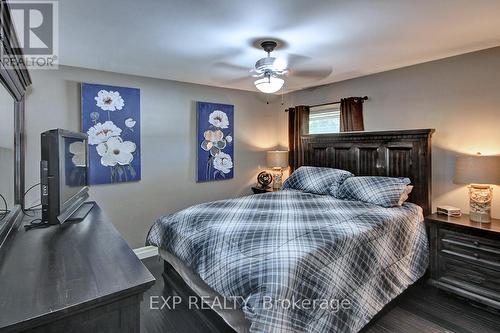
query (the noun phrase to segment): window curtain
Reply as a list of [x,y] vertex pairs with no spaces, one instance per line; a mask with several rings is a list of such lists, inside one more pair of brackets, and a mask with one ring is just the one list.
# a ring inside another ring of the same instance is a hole
[[364,99],[357,97],[350,97],[348,98],[341,99],[340,112],[340,122],[341,120],[340,129],[341,132],[358,131],[364,131],[363,110],[363,105]]
[[301,149],[301,135],[309,133],[309,106],[300,105],[293,108],[288,109],[288,126],[289,156],[289,163],[292,173],[294,170],[294,166],[300,164],[302,157],[300,153]]

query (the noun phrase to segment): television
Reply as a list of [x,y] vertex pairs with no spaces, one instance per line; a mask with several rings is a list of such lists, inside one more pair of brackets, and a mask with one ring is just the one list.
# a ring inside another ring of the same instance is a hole
[[85,202],[88,197],[87,173],[88,167],[88,153],[87,134],[60,129],[54,129],[41,133],[41,158],[40,167],[41,189],[42,217],[42,222],[50,224],[61,224],[71,219],[75,215]]

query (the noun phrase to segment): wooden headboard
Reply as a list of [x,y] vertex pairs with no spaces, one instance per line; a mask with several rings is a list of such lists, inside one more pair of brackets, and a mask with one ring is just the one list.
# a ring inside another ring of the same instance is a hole
[[425,215],[431,214],[431,137],[434,129],[418,129],[416,130],[381,131],[371,132],[350,132],[331,134],[309,135],[302,135],[297,160],[293,162],[292,171],[303,165],[310,166],[319,166],[336,168],[348,170],[358,176],[378,176],[409,177],[414,188],[408,200],[422,207]]

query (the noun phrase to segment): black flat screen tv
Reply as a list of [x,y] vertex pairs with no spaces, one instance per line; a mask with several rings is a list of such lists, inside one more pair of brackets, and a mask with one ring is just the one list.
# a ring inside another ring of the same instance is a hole
[[53,129],[45,132],[41,134],[41,160],[40,167],[41,187],[42,221],[51,224],[61,224],[70,218],[72,214],[76,212],[88,197],[87,171],[88,169],[88,155],[87,134],[60,129]]

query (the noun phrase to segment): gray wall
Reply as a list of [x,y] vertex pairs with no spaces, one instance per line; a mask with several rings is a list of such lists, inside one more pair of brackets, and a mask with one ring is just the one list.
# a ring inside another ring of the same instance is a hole
[[[454,158],[457,153],[467,153],[500,154],[500,47],[486,50],[363,77],[292,93],[287,96],[287,105],[326,103],[343,97],[368,95],[370,99],[364,103],[365,124],[366,130],[377,130],[423,128],[435,128],[436,132],[433,138],[433,205],[448,204],[457,206],[468,212],[468,196],[466,187],[453,184]],[[493,215],[500,219],[500,187],[494,186]],[[285,140],[283,135],[279,141]]]
[[[265,159],[264,151],[277,146],[286,146],[286,115],[283,111],[287,105],[324,103],[344,97],[368,95],[370,99],[365,104],[365,124],[367,130],[426,128],[436,128],[433,140],[433,205],[450,204],[468,211],[467,187],[453,184],[454,155],[460,153],[500,154],[500,47],[327,85],[288,94],[285,107],[276,100],[268,105],[255,93],[67,67],[62,67],[57,71],[32,71],[34,84],[27,100],[27,186],[38,182],[39,134],[45,130],[58,127],[76,130],[80,129],[80,82],[100,83],[141,88],[142,144],[143,179],[137,183],[92,186],[91,191],[92,198],[99,202],[132,247],[142,246],[149,226],[159,216],[198,203],[247,194]],[[235,104],[235,178],[231,180],[199,184],[195,183],[195,169],[196,153],[194,104],[196,100]],[[500,217],[500,191],[496,186],[492,215]],[[36,201],[35,193],[27,202]]]
[[[278,145],[277,117],[272,105],[267,105],[261,96],[256,93],[133,76],[63,66],[58,71],[44,70],[32,71],[33,86],[27,100],[26,112],[27,130],[26,186],[39,182],[38,164],[40,157],[40,132],[57,127],[73,130],[80,130],[80,82],[107,84],[141,88],[142,178],[141,182],[110,185],[91,186],[91,197],[101,205],[117,228],[133,248],[143,246],[147,231],[156,218],[197,203],[249,194],[251,185],[265,160],[265,151]],[[235,104],[235,165],[235,179],[197,184],[195,170],[197,144],[195,140],[196,126],[194,101],[204,101]],[[38,193],[34,193],[28,200],[28,204],[38,199]]]

